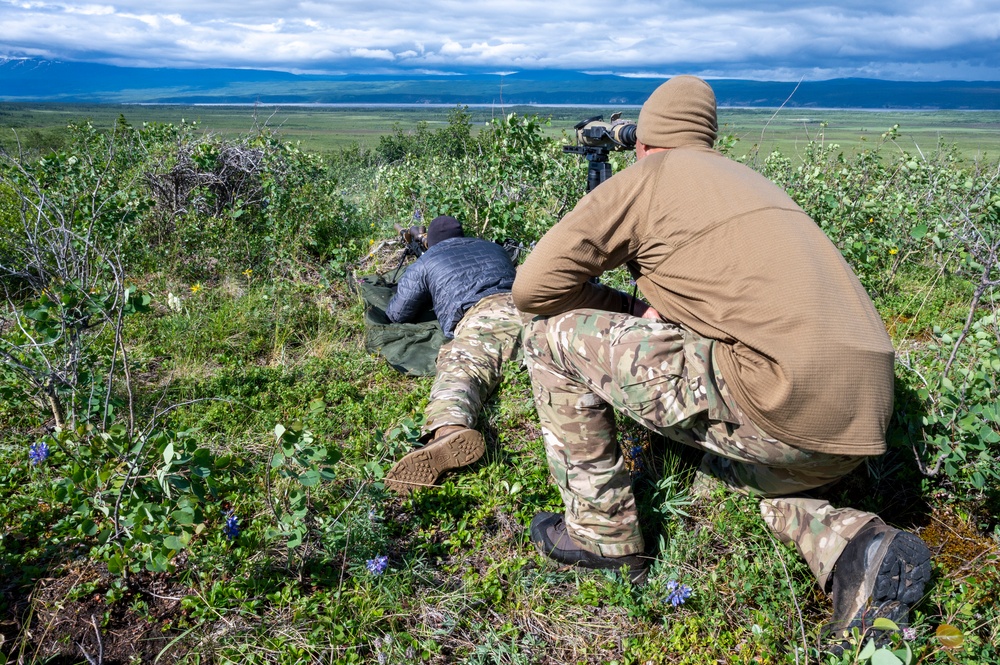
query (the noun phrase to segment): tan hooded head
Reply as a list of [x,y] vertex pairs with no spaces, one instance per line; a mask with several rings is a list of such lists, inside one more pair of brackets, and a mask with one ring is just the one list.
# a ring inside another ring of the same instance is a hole
[[637,137],[646,147],[671,148],[687,145],[702,145],[712,148],[718,133],[716,99],[712,88],[703,80],[694,76],[683,75],[673,77],[658,87],[642,106],[637,123]]

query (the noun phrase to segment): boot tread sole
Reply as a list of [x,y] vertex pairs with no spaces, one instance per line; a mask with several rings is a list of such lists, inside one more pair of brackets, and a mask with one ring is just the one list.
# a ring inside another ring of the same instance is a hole
[[908,532],[902,531],[895,534],[882,560],[872,591],[872,600],[877,603],[893,600],[897,600],[909,606],[915,604],[922,596],[926,585],[930,578],[930,553],[925,543],[917,536]]
[[432,486],[445,472],[471,464],[481,458],[485,451],[485,446],[481,435],[473,429],[455,432],[408,454],[396,463],[386,475],[385,480],[390,488],[405,492],[418,487]]

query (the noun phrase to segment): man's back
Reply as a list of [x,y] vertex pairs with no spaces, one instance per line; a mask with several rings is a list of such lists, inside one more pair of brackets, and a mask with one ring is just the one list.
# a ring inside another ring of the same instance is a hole
[[428,249],[404,274],[399,283],[397,292],[386,309],[386,316],[393,321],[410,321],[429,306],[433,306],[446,337],[451,337],[457,324],[466,310],[486,296],[511,290],[515,274],[515,268],[505,250],[495,243],[480,239],[463,237],[444,240]]
[[641,274],[637,281],[641,293],[663,317],[719,342],[714,353],[720,370],[738,402],[760,426],[775,436],[810,449],[868,454],[882,452],[884,431],[892,403],[893,349],[878,314],[853,272],[821,230],[784,192],[758,174],[706,147],[683,147],[650,155],[598,187],[544,237],[523,267],[517,283],[529,285],[530,294],[515,288],[515,299],[522,310],[549,314],[584,305],[600,307],[598,290],[588,299],[582,278],[631,261]]

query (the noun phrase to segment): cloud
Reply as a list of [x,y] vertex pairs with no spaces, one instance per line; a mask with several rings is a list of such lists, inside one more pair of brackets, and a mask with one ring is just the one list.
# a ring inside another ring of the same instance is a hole
[[350,50],[350,54],[355,57],[362,58],[366,58],[380,60],[387,60],[392,61],[397,57],[392,52],[386,49],[377,49],[355,48]]
[[247,67],[322,72],[400,67],[407,70],[480,71],[550,68],[611,71],[626,74],[664,71],[788,80],[858,76],[907,79],[961,78],[1000,79],[1000,0],[900,1],[843,0],[835,3],[767,0],[751,4],[735,0],[679,0],[669,3],[650,0],[578,0],[571,9],[564,3],[515,0],[457,3],[452,0],[429,0],[419,4],[397,0],[340,0],[336,4],[311,0],[175,1],[162,4],[125,0],[113,4],[0,0],[0,56],[40,55],[50,58],[148,66]]
[[65,12],[72,14],[76,14],[92,16],[103,16],[110,15],[115,13],[115,7],[108,5],[85,5],[80,7],[75,7],[69,6],[65,7]]

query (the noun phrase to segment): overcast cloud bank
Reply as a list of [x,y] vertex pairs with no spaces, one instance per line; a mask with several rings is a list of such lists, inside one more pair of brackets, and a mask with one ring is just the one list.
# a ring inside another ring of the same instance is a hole
[[335,3],[249,0],[85,3],[26,0],[0,0],[0,57],[30,57],[148,67],[228,67],[273,69],[301,73],[475,72],[562,69],[665,77],[678,73],[695,73],[703,76],[787,81],[858,77],[904,80],[1000,80],[1000,0],[926,2],[844,0],[834,4],[791,1],[764,1],[750,6],[738,0],[580,2],[569,3],[481,0],[475,3],[436,0],[418,3],[395,0],[339,0]]

